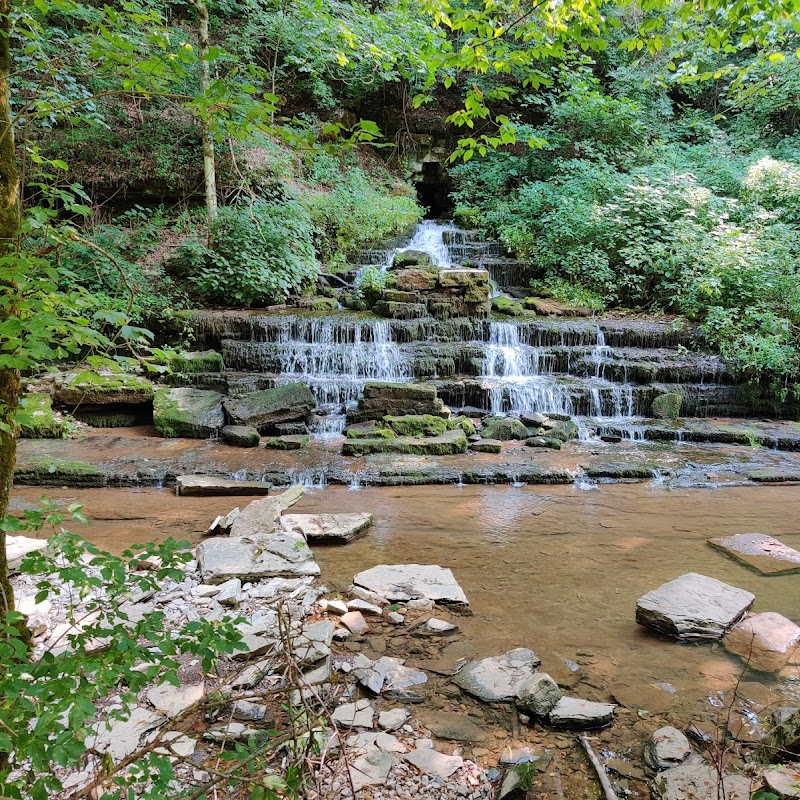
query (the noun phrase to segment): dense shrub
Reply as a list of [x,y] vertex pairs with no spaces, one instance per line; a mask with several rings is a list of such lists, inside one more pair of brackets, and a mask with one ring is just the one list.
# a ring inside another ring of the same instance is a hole
[[260,201],[238,204],[220,209],[212,230],[213,248],[197,238],[187,243],[180,250],[170,268],[182,276],[205,301],[225,306],[246,306],[281,302],[291,293],[300,291],[315,279],[317,267],[314,251],[311,219],[302,205],[295,201]]

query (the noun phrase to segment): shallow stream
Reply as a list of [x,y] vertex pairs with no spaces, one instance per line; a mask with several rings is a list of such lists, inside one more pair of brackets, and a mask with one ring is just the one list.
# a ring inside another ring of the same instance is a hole
[[[495,654],[520,645],[530,647],[542,657],[546,671],[561,675],[579,665],[583,691],[599,699],[612,696],[639,714],[666,712],[676,722],[714,711],[717,693],[731,688],[743,670],[742,662],[714,643],[684,644],[654,635],[634,623],[635,600],[650,589],[685,572],[699,572],[754,592],[757,611],[777,611],[796,621],[800,619],[800,576],[762,577],[708,546],[708,537],[754,531],[773,534],[789,545],[800,549],[800,528],[797,522],[800,495],[796,487],[730,487],[713,490],[668,489],[659,484],[604,484],[589,492],[574,486],[438,486],[369,488],[355,492],[341,486],[308,492],[292,510],[297,513],[367,511],[376,518],[366,537],[346,546],[314,548],[328,586],[345,588],[358,571],[380,563],[437,563],[451,568],[470,600],[472,615],[459,618],[462,635],[443,651],[440,667],[444,671],[460,658]],[[214,516],[249,501],[245,498],[178,498],[168,489],[49,490],[50,497],[75,498],[84,504],[92,525],[80,533],[105,548],[118,552],[131,544],[169,536],[196,541]],[[745,672],[745,686],[771,686],[775,705],[800,702],[800,668],[788,667],[778,678]],[[16,504],[39,499],[42,489],[15,489]]]

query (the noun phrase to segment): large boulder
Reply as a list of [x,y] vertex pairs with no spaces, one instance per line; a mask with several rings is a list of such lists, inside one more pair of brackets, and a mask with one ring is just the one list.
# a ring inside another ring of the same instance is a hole
[[159,388],[155,394],[153,417],[154,426],[160,435],[170,438],[209,438],[218,434],[225,422],[222,404],[222,395],[216,391],[191,388]]
[[461,668],[453,680],[460,687],[476,697],[487,702],[513,702],[517,697],[519,691],[534,674],[542,660],[532,651],[526,648],[517,648],[501,655],[470,662]]
[[397,273],[397,286],[399,290],[406,292],[411,292],[428,291],[435,288],[437,279],[436,275],[432,272],[422,269],[406,269]]
[[266,535],[217,537],[203,541],[197,547],[197,557],[203,581],[207,583],[221,583],[233,578],[249,581],[272,577],[316,576],[320,574],[320,569],[302,534],[291,531],[280,531]]
[[800,626],[776,612],[766,612],[748,616],[729,631],[725,636],[723,642],[726,649],[744,659],[750,668],[766,672],[775,672],[780,670],[790,662],[800,663]]
[[393,257],[392,266],[393,269],[404,269],[408,267],[426,267],[431,266],[432,262],[430,254],[422,250],[408,249],[398,253]]
[[56,402],[69,406],[90,406],[116,404],[134,405],[150,402],[154,396],[154,386],[150,381],[135,375],[104,371],[85,370],[55,377],[53,395]]
[[422,383],[367,383],[357,407],[348,411],[347,420],[349,424],[371,420],[382,420],[387,416],[426,415],[440,416],[446,419],[450,417],[450,412],[438,396],[435,385]]
[[451,570],[437,565],[402,564],[400,565],[380,565],[358,573],[353,580],[354,584],[377,594],[393,602],[406,602],[413,599],[428,599],[440,603],[468,604],[467,598],[462,589],[456,581]]
[[525,441],[529,435],[527,427],[518,419],[510,417],[504,418],[495,418],[484,420],[483,427],[481,434],[483,438],[503,441],[516,440]]
[[729,585],[713,578],[694,573],[688,573],[644,595],[636,603],[636,622],[657,631],[681,638],[720,638],[741,619],[754,603],[756,597],[749,592]]
[[225,409],[234,424],[251,426],[263,433],[270,433],[274,431],[277,424],[291,422],[304,422],[316,406],[316,401],[312,392],[304,383],[290,383],[278,387],[249,393],[239,397],[227,398],[224,404]]

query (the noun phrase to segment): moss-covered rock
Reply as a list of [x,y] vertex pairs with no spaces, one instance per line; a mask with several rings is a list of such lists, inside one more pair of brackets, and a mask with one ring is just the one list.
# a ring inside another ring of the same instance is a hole
[[547,436],[563,442],[567,442],[577,437],[579,430],[577,424],[568,418],[567,420],[557,420],[547,432]]
[[415,437],[426,436],[441,436],[448,428],[448,421],[439,416],[427,415],[416,415],[390,416],[386,415],[383,419],[384,423],[398,435]]
[[414,304],[419,303],[420,299],[419,293],[411,291],[404,291],[396,289],[387,289],[382,292],[381,299],[388,302],[395,303],[407,303]]
[[403,269],[409,267],[427,267],[432,265],[432,260],[430,254],[425,251],[410,249],[399,252],[394,256],[392,264],[393,269]]
[[563,442],[557,438],[546,436],[534,436],[526,439],[526,446],[534,448],[544,448],[557,450],[561,450],[563,446]]
[[683,399],[682,393],[674,392],[670,392],[658,396],[653,401],[651,405],[651,413],[653,417],[668,420],[678,420]]
[[172,438],[208,438],[218,434],[225,422],[222,406],[222,395],[215,391],[190,388],[159,388],[155,394],[153,421],[157,431],[162,436]]
[[371,426],[366,428],[352,427],[347,429],[346,434],[346,438],[351,439],[391,439],[396,437],[395,432],[389,428]]
[[33,439],[50,438],[63,438],[68,432],[68,423],[53,411],[51,395],[45,393],[30,393],[23,396],[19,406],[20,428],[20,437]]
[[502,442],[496,439],[482,438],[480,440],[470,443],[469,448],[474,451],[487,453],[498,454],[502,451]]
[[467,447],[467,438],[463,431],[459,429],[452,431],[447,431],[442,436],[417,438],[411,437],[399,437],[392,439],[345,439],[342,451],[344,455],[353,456],[362,456],[374,453],[389,453],[413,455],[451,455],[465,452]]
[[654,469],[646,465],[639,464],[617,463],[603,463],[590,465],[585,468],[587,476],[591,478],[603,478],[617,480],[644,480],[651,479],[654,474]]
[[223,427],[221,435],[224,443],[234,446],[248,448],[258,447],[261,440],[260,434],[255,428],[247,426],[228,425]]
[[316,297],[311,300],[310,306],[313,311],[334,311],[338,309],[339,305],[337,300],[332,297]]
[[447,422],[447,429],[453,430],[459,427],[468,437],[475,435],[476,429],[472,420],[465,416],[461,415],[459,416],[450,418]]
[[499,296],[491,299],[491,307],[494,312],[509,316],[521,316],[524,312],[522,305],[516,301],[504,296]]
[[[486,270],[480,269],[470,269],[459,268],[455,269],[444,269],[439,273],[438,280],[440,288],[445,289],[460,289],[465,290],[471,288],[483,288],[478,294],[482,299],[488,298],[489,278],[489,274]],[[479,300],[475,300],[471,302],[479,302]]]
[[436,274],[428,270],[420,269],[406,269],[397,273],[397,289],[406,292],[415,292],[432,291],[436,286],[437,278]]
[[296,450],[304,448],[309,444],[310,437],[307,433],[306,435],[288,435],[271,437],[265,441],[266,447],[274,449],[285,450]]
[[84,370],[60,376],[55,380],[53,395],[56,402],[69,406],[86,405],[133,404],[147,403],[153,399],[154,387],[151,382],[138,376],[125,373],[99,372],[94,370]]
[[173,372],[182,374],[209,373],[220,372],[224,370],[224,363],[222,355],[215,350],[211,349],[203,351],[177,352],[170,355],[168,365]]
[[483,427],[481,434],[483,438],[494,439],[503,441],[514,440],[523,440],[527,439],[529,435],[528,430],[524,424],[518,419],[510,417],[496,418],[484,419]]
[[376,315],[392,319],[403,320],[420,319],[426,317],[428,313],[426,306],[420,303],[398,302],[381,300],[374,305],[372,311]]
[[14,473],[15,482],[22,485],[45,486],[63,486],[87,488],[94,488],[106,486],[106,477],[104,472],[96,466],[82,461],[40,456],[23,460],[16,465]]
[[304,383],[290,383],[274,388],[252,392],[225,400],[224,407],[233,424],[255,427],[260,433],[273,433],[277,424],[289,422],[305,422],[316,405],[316,401],[312,392]]

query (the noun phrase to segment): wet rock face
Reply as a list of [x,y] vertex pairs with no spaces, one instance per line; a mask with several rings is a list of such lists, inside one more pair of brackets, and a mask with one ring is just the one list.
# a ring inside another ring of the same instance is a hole
[[363,396],[359,401],[357,408],[348,411],[347,420],[350,424],[370,420],[383,420],[386,416],[397,417],[412,415],[428,415],[437,416],[447,419],[450,415],[449,409],[445,408],[443,401],[438,397],[436,388],[433,384],[413,383],[370,383],[365,386]]
[[677,420],[680,414],[681,407],[683,400],[683,394],[676,392],[668,392],[655,398],[651,406],[651,413],[653,417],[668,420]]
[[406,292],[412,292],[429,291],[435,289],[437,278],[435,273],[421,269],[407,269],[397,273],[397,286],[399,290]]
[[756,597],[749,592],[726,584],[713,578],[690,572],[646,594],[636,602],[636,622],[657,631],[681,638],[720,638],[734,625],[738,622],[754,603]]
[[155,392],[153,419],[156,429],[160,435],[165,437],[198,438],[206,439],[216,434],[224,425],[225,420],[222,404],[222,395],[215,391],[190,388],[160,388]]
[[253,427],[240,425],[227,425],[222,430],[222,440],[228,445],[249,448],[259,446],[261,439],[260,435],[257,429]]
[[253,392],[239,397],[228,398],[225,402],[225,409],[234,424],[251,426],[263,433],[272,432],[278,423],[305,422],[317,404],[312,391],[303,383],[292,383],[270,389]]
[[774,612],[765,612],[749,616],[730,630],[724,638],[723,642],[726,649],[744,659],[751,669],[767,672],[777,672],[789,663],[800,663],[800,627],[782,615]]
[[541,660],[534,652],[526,648],[517,648],[504,654],[467,663],[455,676],[454,682],[463,689],[482,700],[489,702],[507,702],[514,701],[520,688],[532,677]]

